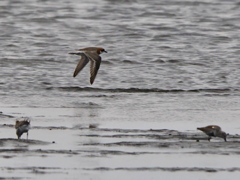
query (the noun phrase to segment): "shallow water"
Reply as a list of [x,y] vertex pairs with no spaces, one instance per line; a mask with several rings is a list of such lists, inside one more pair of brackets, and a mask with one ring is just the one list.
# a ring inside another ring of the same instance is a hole
[[[40,179],[44,178],[81,179],[128,179],[199,179],[233,179],[239,176],[239,164],[237,160],[239,155],[239,117],[240,113],[239,88],[240,19],[239,1],[215,1],[205,0],[197,1],[127,0],[76,1],[72,0],[54,1],[37,0],[20,2],[2,0],[0,4],[1,50],[0,65],[0,117],[1,121],[0,132],[1,179]],[[71,51],[88,46],[102,46],[109,52],[102,54],[102,64],[93,85],[89,84],[89,67],[85,68],[76,78],[71,77],[79,57],[67,54]],[[205,135],[195,129],[203,125],[216,124],[229,134],[226,144],[222,139],[215,138],[209,144]],[[32,128],[29,133],[29,140],[25,140],[25,133],[20,141],[16,140],[14,125],[16,119],[22,117],[30,117]]]

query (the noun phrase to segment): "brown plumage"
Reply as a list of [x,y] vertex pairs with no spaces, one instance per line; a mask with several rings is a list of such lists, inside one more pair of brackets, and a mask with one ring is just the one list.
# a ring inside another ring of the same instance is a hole
[[220,127],[216,125],[209,125],[209,126],[197,128],[197,129],[202,131],[203,132],[207,135],[208,135],[208,139],[210,142],[211,137],[219,137],[224,139],[224,141],[228,141],[226,139],[227,134],[223,131],[222,131]]
[[15,125],[16,133],[18,137],[19,140],[20,138],[23,133],[27,133],[27,140],[28,138],[28,131],[30,128],[30,120],[25,120],[21,121],[17,120]]
[[104,49],[100,47],[89,47],[85,48],[76,50],[80,52],[71,52],[68,54],[80,55],[81,57],[81,58],[76,67],[74,72],[73,77],[76,77],[80,71],[84,68],[89,61],[90,61],[90,82],[92,85],[94,81],[98,71],[100,67],[101,61],[101,56],[99,56],[101,53],[106,52],[106,53],[108,52]]

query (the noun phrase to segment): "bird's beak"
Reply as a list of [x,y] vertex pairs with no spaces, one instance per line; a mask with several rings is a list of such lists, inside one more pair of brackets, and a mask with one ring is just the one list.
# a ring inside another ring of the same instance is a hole
[[103,52],[107,53],[107,51],[105,49]]

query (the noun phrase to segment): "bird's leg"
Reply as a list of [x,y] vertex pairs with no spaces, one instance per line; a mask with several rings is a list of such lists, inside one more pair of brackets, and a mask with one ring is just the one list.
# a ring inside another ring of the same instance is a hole
[[208,140],[210,143],[211,138],[209,135]]

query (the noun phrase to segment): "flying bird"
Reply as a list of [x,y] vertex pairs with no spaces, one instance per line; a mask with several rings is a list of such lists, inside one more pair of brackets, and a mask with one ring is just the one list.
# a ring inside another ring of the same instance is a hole
[[107,53],[104,48],[98,47],[86,47],[88,48],[78,49],[77,52],[70,52],[69,54],[77,55],[81,56],[81,58],[76,67],[74,72],[73,77],[76,77],[80,71],[84,68],[89,61],[90,61],[90,82],[92,85],[94,81],[100,66],[101,62],[101,58],[100,54],[104,52]]
[[216,125],[209,125],[209,126],[197,128],[197,129],[202,131],[203,132],[207,135],[208,135],[208,141],[210,141],[211,137],[219,137],[224,139],[224,141],[228,141],[226,139],[227,134],[223,131],[220,129],[222,128]]

